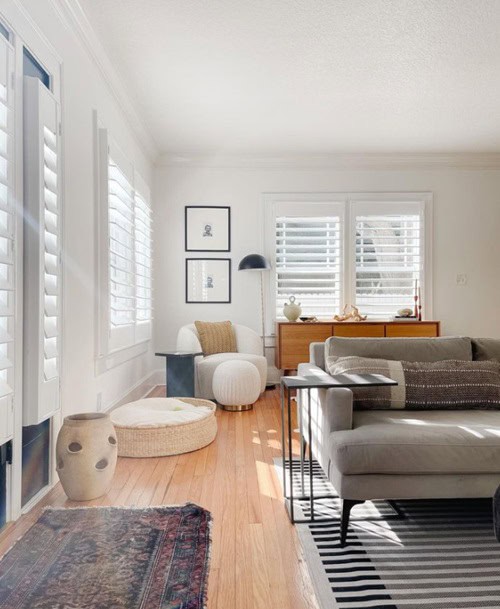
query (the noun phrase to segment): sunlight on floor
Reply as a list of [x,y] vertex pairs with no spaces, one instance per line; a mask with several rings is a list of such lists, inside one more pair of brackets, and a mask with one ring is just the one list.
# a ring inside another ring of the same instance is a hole
[[261,461],[256,461],[258,484],[260,492],[263,495],[276,500],[281,494],[280,486],[273,471],[274,466]]

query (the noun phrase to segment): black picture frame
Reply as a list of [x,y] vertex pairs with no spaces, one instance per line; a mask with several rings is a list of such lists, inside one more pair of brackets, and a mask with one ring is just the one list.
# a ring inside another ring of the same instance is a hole
[[[230,258],[185,258],[185,304],[230,304],[232,296],[232,262]],[[210,261],[227,262],[227,287],[228,285],[227,294],[228,292],[227,300],[223,299],[205,300],[190,299],[189,289],[189,285],[188,281],[190,272],[190,263],[199,262],[211,262]]]
[[[231,252],[231,210],[230,206],[200,205],[186,205],[184,217],[185,223],[185,252]],[[189,210],[205,210],[208,216],[210,214],[209,210],[226,210],[227,212],[226,228],[227,232],[227,247],[220,248],[216,247],[211,248],[209,247],[190,247],[189,220]]]

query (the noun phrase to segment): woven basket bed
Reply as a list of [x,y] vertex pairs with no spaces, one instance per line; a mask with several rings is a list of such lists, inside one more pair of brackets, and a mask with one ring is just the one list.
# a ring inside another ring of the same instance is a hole
[[210,414],[198,420],[172,425],[160,425],[156,427],[140,428],[115,425],[118,443],[118,456],[127,457],[154,457],[176,455],[197,450],[211,443],[215,438],[217,431],[217,423],[215,415],[216,407],[214,402],[207,400],[191,398],[175,398],[195,406],[204,406],[211,410]]

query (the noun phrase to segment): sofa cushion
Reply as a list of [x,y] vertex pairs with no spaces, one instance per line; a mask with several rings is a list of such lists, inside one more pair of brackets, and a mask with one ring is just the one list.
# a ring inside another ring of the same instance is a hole
[[204,355],[209,355],[221,353],[233,353],[237,351],[237,345],[234,330],[230,321],[218,322],[213,322],[195,321],[195,326],[197,331]]
[[327,368],[331,375],[381,374],[398,382],[397,386],[353,388],[353,403],[355,409],[400,409],[404,408],[413,410],[460,409],[481,409],[500,408],[500,361],[473,361],[447,360],[436,362],[412,362],[365,358],[352,356],[339,358],[327,358]]
[[410,338],[363,338],[329,337],[325,343],[325,360],[329,357],[336,357],[355,356],[380,359],[395,360],[402,360],[414,362],[433,362],[450,359],[472,361],[472,352],[471,339],[467,337]]
[[484,338],[472,338],[472,347],[473,359],[481,361],[486,360],[493,360],[500,361],[500,339]]
[[353,430],[333,432],[330,436],[329,452],[332,463],[338,471],[345,475],[364,474],[447,474],[500,473],[500,411],[421,411],[417,412],[393,411],[360,411],[354,413]]

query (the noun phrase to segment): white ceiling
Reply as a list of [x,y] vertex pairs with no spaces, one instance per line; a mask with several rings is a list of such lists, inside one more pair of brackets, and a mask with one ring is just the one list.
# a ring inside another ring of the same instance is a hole
[[385,152],[500,152],[500,0],[79,0],[117,71],[131,92],[162,152],[212,154],[307,154]]

